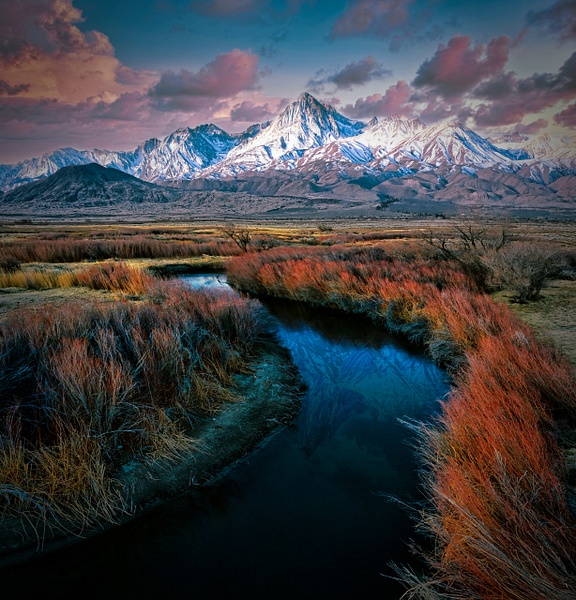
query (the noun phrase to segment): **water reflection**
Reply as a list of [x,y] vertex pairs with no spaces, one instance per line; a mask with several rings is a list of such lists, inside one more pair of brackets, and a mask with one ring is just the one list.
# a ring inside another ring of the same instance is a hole
[[402,416],[417,417],[433,407],[429,399],[445,387],[445,375],[423,356],[417,357],[413,348],[409,349],[364,318],[344,315],[338,311],[314,307],[287,301],[265,301],[267,308],[279,321],[278,333],[283,344],[289,348],[304,380],[309,388],[298,421],[300,447],[310,455],[322,441],[334,435],[344,423],[351,419],[359,420],[380,422]]
[[[308,387],[301,412],[292,426],[283,430],[214,485],[169,502],[129,524],[64,552],[0,574],[4,592],[23,598],[79,598],[91,592],[92,597],[163,598],[209,598],[298,599],[399,598],[403,590],[395,581],[380,574],[391,573],[387,562],[414,563],[406,544],[414,535],[412,522],[398,505],[387,502],[383,496],[392,495],[408,501],[419,498],[414,457],[406,442],[411,433],[398,423],[398,417],[425,418],[437,405],[436,401],[448,390],[445,375],[420,353],[385,334],[367,320],[291,302],[266,301],[266,307],[277,320],[280,341],[289,348]],[[225,275],[185,277],[190,285],[226,289]]]
[[221,273],[214,273],[212,274],[194,274],[183,276],[182,275],[181,280],[191,287],[197,289],[218,289],[232,291],[232,288],[228,285],[225,274]]

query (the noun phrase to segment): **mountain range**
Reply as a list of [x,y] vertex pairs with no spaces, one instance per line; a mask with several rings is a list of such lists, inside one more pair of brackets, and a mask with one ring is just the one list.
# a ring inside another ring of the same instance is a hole
[[[234,201],[233,193],[249,197],[256,213],[278,210],[280,206],[304,200],[380,208],[397,203],[399,208],[442,205],[467,205],[524,209],[573,210],[576,206],[576,139],[556,139],[547,134],[531,137],[515,133],[488,139],[461,124],[426,126],[422,121],[398,115],[365,123],[349,119],[305,92],[270,122],[254,125],[241,133],[231,134],[212,124],[180,129],[163,139],[149,139],[130,152],[63,148],[14,165],[0,165],[0,207],[13,209],[17,204],[35,202],[49,208],[52,201],[73,202],[76,206],[111,205],[115,202],[142,203],[175,203],[182,207],[203,205],[210,213],[209,196],[217,204],[221,194],[227,194],[226,201]],[[256,203],[253,197],[293,199],[285,202]],[[89,170],[73,171],[83,165],[91,165]],[[119,178],[108,170],[131,176]]]

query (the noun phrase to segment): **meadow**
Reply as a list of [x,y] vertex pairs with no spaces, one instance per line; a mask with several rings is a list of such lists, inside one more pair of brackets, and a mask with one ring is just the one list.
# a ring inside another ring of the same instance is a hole
[[[574,369],[546,334],[546,320],[534,321],[540,328],[535,334],[518,315],[554,309],[554,297],[545,291],[550,281],[563,283],[562,292],[573,299],[576,257],[571,224],[439,222],[391,224],[305,223],[123,227],[73,226],[66,228],[12,225],[0,231],[1,332],[0,339],[2,423],[1,498],[3,511],[33,519],[47,515],[64,526],[114,519],[123,501],[113,472],[132,456],[178,456],[193,444],[186,431],[192,419],[218,410],[222,403],[234,400],[230,385],[267,337],[267,323],[254,300],[244,298],[224,299],[193,292],[151,275],[225,265],[230,283],[251,294],[277,296],[366,315],[384,328],[426,348],[430,356],[452,374],[455,384],[436,422],[406,424],[417,431],[426,504],[417,509],[417,525],[432,539],[431,550],[424,551],[428,569],[422,574],[396,567],[412,598],[572,598],[576,588],[575,477],[576,379]],[[564,300],[561,317],[574,323],[573,308]],[[83,302],[69,304],[68,296],[81,288]],[[574,335],[567,334],[561,343],[574,343]],[[53,304],[37,306],[43,296]]]

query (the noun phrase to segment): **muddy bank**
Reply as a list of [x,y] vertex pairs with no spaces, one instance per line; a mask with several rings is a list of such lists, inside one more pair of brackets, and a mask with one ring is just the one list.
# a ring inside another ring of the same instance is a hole
[[5,517],[0,523],[0,567],[22,562],[43,554],[74,544],[115,526],[125,523],[166,500],[185,492],[195,486],[208,485],[216,480],[230,467],[265,442],[271,433],[290,422],[299,410],[302,387],[301,379],[288,351],[271,343],[249,364],[249,372],[235,376],[232,392],[243,400],[228,405],[217,415],[200,419],[193,423],[189,434],[194,441],[194,449],[177,463],[164,460],[135,460],[124,465],[114,477],[119,484],[128,509],[113,524],[107,523],[82,531],[62,531],[62,526],[57,530],[43,523],[37,523]]

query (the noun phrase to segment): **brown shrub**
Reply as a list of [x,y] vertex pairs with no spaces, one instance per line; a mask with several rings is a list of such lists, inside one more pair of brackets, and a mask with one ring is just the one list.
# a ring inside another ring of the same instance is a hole
[[79,525],[113,515],[119,504],[110,476],[127,453],[176,456],[191,445],[182,430],[192,417],[218,410],[224,402],[236,399],[229,389],[234,374],[244,369],[245,361],[269,333],[258,302],[231,295],[193,291],[174,283],[161,282],[154,290],[154,300],[101,305],[70,303],[61,307],[46,306],[37,311],[12,313],[0,327],[0,479],[0,505],[4,510],[34,519],[47,517],[60,523],[63,517]]

